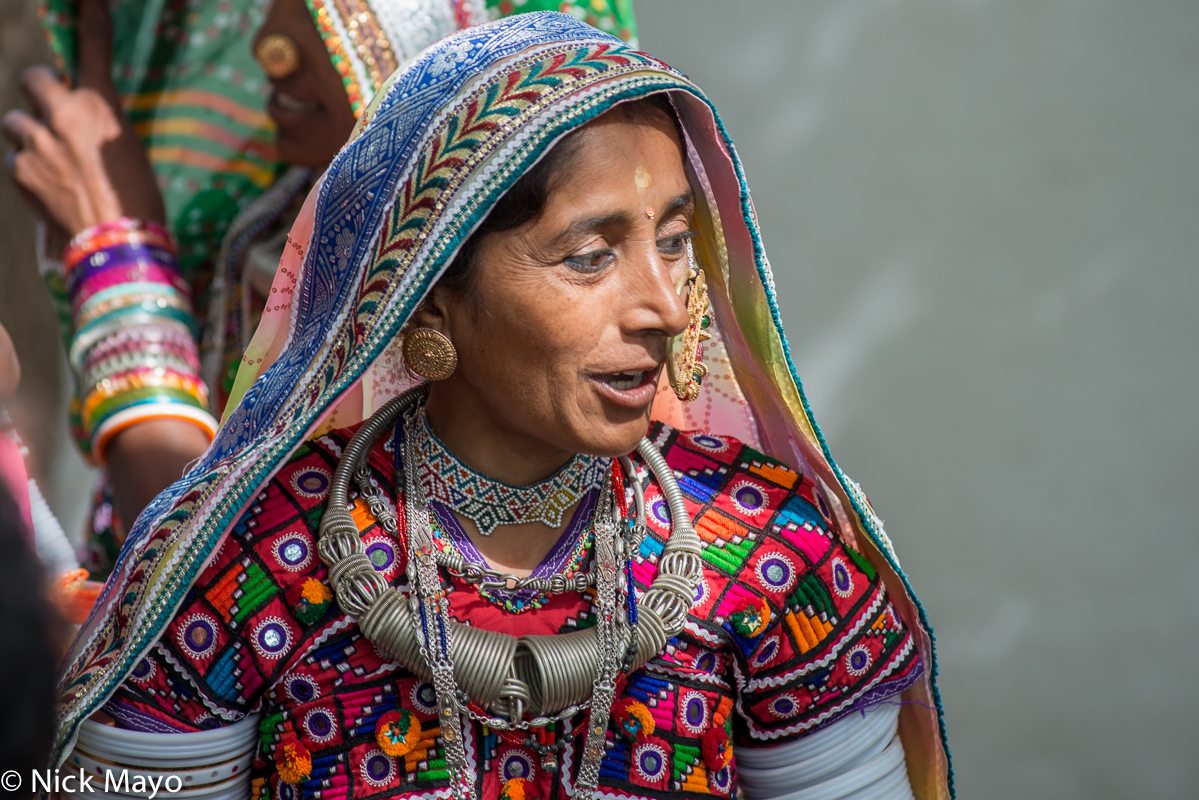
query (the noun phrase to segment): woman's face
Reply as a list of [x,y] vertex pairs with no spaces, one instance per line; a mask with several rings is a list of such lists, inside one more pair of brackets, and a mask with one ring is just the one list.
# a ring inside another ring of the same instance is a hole
[[352,132],[356,120],[341,78],[331,60],[304,0],[275,0],[254,41],[254,47],[267,35],[282,34],[294,41],[299,54],[299,64],[296,70],[284,78],[270,78],[272,90],[268,111],[277,126],[277,146],[281,160],[290,164],[318,169],[326,168]]
[[685,245],[695,205],[677,132],[669,118],[655,114],[633,123],[619,107],[578,131],[581,141],[551,182],[545,210],[532,221],[511,230],[487,235],[481,242],[471,290],[457,294],[440,286],[414,321],[446,333],[459,353],[458,369],[449,379],[435,384],[429,400],[430,420],[449,445],[470,463],[468,452],[481,446],[481,437],[534,458],[541,454],[548,464],[578,452],[613,456],[631,451],[646,431],[657,382],[667,354],[667,340],[689,324],[685,302],[676,289],[689,269]]

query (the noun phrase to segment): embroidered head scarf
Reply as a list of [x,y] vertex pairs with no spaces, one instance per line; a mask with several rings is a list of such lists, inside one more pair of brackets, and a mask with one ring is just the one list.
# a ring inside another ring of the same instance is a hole
[[405,322],[500,196],[563,136],[625,100],[667,92],[682,126],[688,168],[697,194],[696,257],[708,277],[714,335],[704,353],[710,372],[700,399],[685,408],[668,391],[659,394],[653,416],[682,428],[698,427],[735,436],[821,480],[845,538],[875,561],[930,670],[908,693],[900,724],[913,786],[921,799],[951,796],[948,756],[941,727],[931,635],[880,523],[858,487],[837,467],[808,409],[783,334],[775,290],[739,158],[714,108],[699,88],[678,71],[567,15],[537,12],[462,31],[424,52],[385,84],[365,110],[353,137],[306,200],[277,274],[268,310],[244,361],[224,424],[210,450],[185,478],[158,497],[136,523],[104,593],[71,650],[62,680],[57,757],[68,752],[80,721],[102,705],[155,640],[244,509],[303,442],[323,430],[356,423],[404,384],[395,343]]

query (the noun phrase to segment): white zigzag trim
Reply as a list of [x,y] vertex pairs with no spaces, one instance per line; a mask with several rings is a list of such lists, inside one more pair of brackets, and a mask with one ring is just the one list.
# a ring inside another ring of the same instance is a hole
[[[706,684],[725,689],[731,689],[730,684],[715,674],[703,673],[685,673],[687,680]],[[676,678],[683,674],[678,670],[655,663],[651,660],[645,664],[644,668],[648,671],[657,673]]]
[[713,633],[689,618],[684,621],[684,628],[698,638],[712,645],[719,645],[725,643],[725,639]]
[[601,791],[603,789],[596,791],[596,796],[610,800],[651,800],[648,797],[640,795],[633,795],[616,792]]
[[736,706],[737,712],[747,721],[747,731],[751,737],[760,740],[771,740],[794,733],[804,731],[816,726],[847,709],[863,695],[890,675],[908,655],[914,646],[913,638],[909,637],[904,647],[894,657],[887,667],[878,674],[875,679],[838,705],[815,718],[781,729],[768,732],[762,731],[755,727],[753,720],[744,713],[742,697],[737,698]]

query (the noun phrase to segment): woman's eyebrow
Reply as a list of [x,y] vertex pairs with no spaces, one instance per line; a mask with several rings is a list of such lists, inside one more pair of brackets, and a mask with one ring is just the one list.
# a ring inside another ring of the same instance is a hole
[[694,205],[695,201],[693,190],[689,189],[687,191],[679,195],[672,200],[667,205],[660,213],[663,219],[675,212]]
[[623,211],[615,211],[609,213],[588,217],[574,221],[558,234],[554,239],[554,244],[559,245],[568,243],[574,239],[597,230],[610,227],[630,224],[631,218],[629,214]]
[[[554,239],[554,245],[561,245],[583,235],[605,228],[630,224],[632,217],[625,211],[615,211],[609,213],[588,217],[574,221],[558,234]],[[663,219],[676,212],[694,205],[694,192],[689,188],[687,191],[673,198],[659,214]]]

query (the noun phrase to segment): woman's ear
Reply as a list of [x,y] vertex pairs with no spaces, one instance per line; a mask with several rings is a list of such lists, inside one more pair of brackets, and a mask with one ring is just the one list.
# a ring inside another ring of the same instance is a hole
[[440,285],[435,285],[419,308],[413,313],[409,325],[414,328],[419,327],[429,328],[450,338],[451,322],[454,316],[456,303],[453,292],[447,288]]

